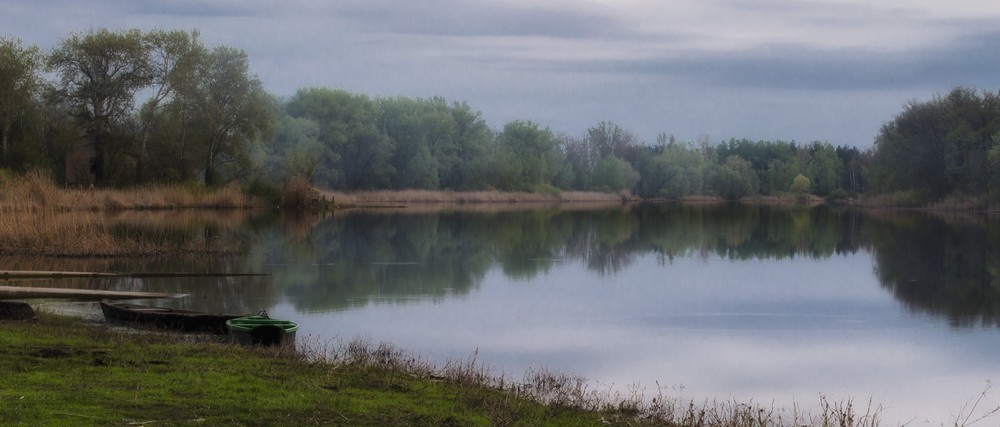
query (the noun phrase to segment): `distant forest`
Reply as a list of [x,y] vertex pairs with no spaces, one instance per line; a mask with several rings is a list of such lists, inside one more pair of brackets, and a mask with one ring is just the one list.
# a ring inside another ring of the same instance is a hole
[[250,70],[250,58],[243,50],[225,46],[205,47],[196,31],[101,30],[70,34],[48,52],[9,36],[0,39],[0,178],[37,169],[49,170],[58,181],[72,185],[125,186],[150,183],[185,183],[214,186],[237,181],[251,188],[276,188],[289,179],[304,177],[317,187],[340,190],[412,189],[557,192],[564,190],[628,192],[644,198],[675,198],[691,195],[713,195],[728,199],[759,195],[814,195],[838,199],[863,193],[889,195],[896,204],[925,204],[951,197],[994,203],[1000,196],[1000,93],[960,87],[926,102],[911,101],[879,131],[870,150],[819,142],[728,140],[677,141],[666,132],[646,142],[611,121],[603,121],[577,135],[553,131],[530,120],[513,120],[497,130],[488,126],[482,114],[463,102],[401,97],[375,98],[342,90],[321,87],[303,88],[286,100],[273,96]]

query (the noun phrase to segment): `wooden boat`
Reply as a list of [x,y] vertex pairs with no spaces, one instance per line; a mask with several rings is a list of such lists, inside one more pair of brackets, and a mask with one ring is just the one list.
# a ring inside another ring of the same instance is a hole
[[188,332],[205,332],[224,335],[227,331],[226,322],[231,319],[237,318],[244,315],[216,313],[209,313],[189,310],[155,307],[108,301],[101,301],[100,305],[106,320],[113,323],[133,325],[146,325],[157,328],[181,330]]
[[279,346],[294,346],[295,337],[298,327],[297,323],[286,320],[274,319],[265,316],[245,316],[225,321],[232,341],[244,345]]

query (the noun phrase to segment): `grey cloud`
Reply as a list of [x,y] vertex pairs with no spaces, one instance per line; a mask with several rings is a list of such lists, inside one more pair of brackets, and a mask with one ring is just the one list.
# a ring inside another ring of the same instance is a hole
[[186,18],[193,17],[211,18],[230,17],[239,17],[258,16],[262,11],[261,3],[233,0],[154,0],[152,1],[121,1],[122,10],[141,15],[161,15]]
[[352,19],[364,28],[379,32],[439,36],[542,36],[564,38],[606,37],[627,34],[624,23],[607,13],[600,10],[547,8],[540,3],[530,7],[489,2],[469,2],[458,0],[437,0],[418,2],[398,2],[381,0],[346,3],[339,8],[339,12],[345,17]]
[[675,78],[723,87],[741,87],[767,89],[818,90],[893,90],[907,87],[969,85],[976,86],[996,84],[996,73],[1000,68],[1000,52],[994,48],[1000,44],[1000,31],[965,37],[943,47],[930,48],[914,52],[885,52],[846,50],[824,51],[799,46],[777,45],[743,51],[707,54],[695,52],[654,59],[599,61],[551,62],[544,66],[570,71],[634,74]]

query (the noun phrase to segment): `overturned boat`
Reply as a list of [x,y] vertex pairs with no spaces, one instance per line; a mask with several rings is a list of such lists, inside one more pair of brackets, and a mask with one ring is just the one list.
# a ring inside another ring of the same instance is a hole
[[211,313],[188,310],[139,305],[119,302],[101,301],[100,305],[105,318],[109,323],[122,324],[132,326],[146,326],[154,328],[179,330],[187,332],[203,332],[217,334],[226,334],[228,330],[226,322],[231,319],[238,318],[245,315],[218,313]]

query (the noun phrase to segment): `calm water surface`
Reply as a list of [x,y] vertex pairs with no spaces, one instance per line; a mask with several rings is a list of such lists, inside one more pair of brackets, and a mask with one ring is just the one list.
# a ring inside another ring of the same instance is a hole
[[[228,215],[135,213],[115,218],[122,226],[203,238],[206,245],[237,242],[246,255],[200,260],[102,261],[96,265],[62,265],[67,269],[114,271],[214,271],[271,273],[258,278],[130,279],[59,282],[61,286],[181,292],[191,296],[155,304],[216,311],[253,312],[260,310],[301,323],[300,336],[317,343],[362,337],[392,343],[439,363],[473,357],[496,372],[519,380],[527,369],[540,367],[587,377],[594,389],[625,390],[636,387],[682,399],[751,401],[785,407],[814,408],[822,394],[832,401],[851,399],[865,407],[869,399],[883,406],[887,424],[945,425],[1000,372],[1000,228],[992,217],[854,211],[843,209],[657,205],[486,210],[395,210],[349,211],[323,216],[233,213]],[[31,269],[38,260],[1,260],[11,269]],[[984,406],[1000,404],[1000,398],[990,393]]]

